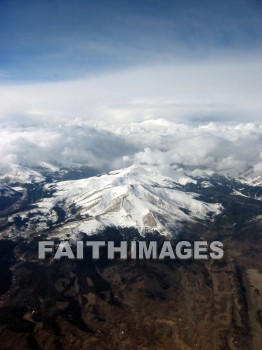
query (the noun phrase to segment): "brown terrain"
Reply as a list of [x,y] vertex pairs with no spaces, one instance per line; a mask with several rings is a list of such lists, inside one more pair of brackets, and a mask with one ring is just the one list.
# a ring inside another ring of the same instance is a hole
[[251,350],[262,350],[262,241],[259,233],[254,236],[248,227],[236,238],[232,227],[217,232],[215,226],[198,233],[196,228],[187,238],[214,240],[219,239],[224,242],[225,257],[221,260],[193,261],[172,260],[158,261],[123,261],[117,260],[109,262],[103,258],[96,262],[88,258],[82,261],[71,261],[65,260],[55,262],[51,259],[40,262],[36,259],[37,245],[33,237],[30,243],[22,242],[8,246],[11,256],[5,256],[6,267],[10,263],[12,275],[9,285],[6,270],[6,286],[3,285],[0,312],[0,350],[9,350],[37,349],[46,350],[187,350],[191,349],[210,350]]

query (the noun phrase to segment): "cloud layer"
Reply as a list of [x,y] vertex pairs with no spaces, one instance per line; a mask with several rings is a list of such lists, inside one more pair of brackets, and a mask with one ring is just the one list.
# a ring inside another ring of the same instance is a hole
[[146,120],[156,118],[163,118],[175,121],[243,121],[261,121],[261,115],[262,105],[260,93],[262,86],[262,65],[260,56],[240,58],[232,57],[191,62],[179,61],[175,63],[144,66],[86,78],[80,80],[56,83],[51,83],[0,85],[0,120],[13,120],[17,123],[28,121],[35,123],[65,122],[78,116],[115,123],[122,123]]
[[252,166],[255,175],[262,175],[262,125],[257,123],[243,123],[231,124],[211,123],[193,124],[176,123],[161,119],[149,120],[144,122],[123,124],[117,126],[102,122],[95,125],[91,122],[87,122],[79,119],[57,127],[2,128],[0,132],[0,166],[3,171],[10,163],[14,163],[29,166],[36,166],[42,161],[67,167],[82,165],[87,165],[101,172],[112,170],[135,163],[146,164],[156,164],[164,168],[174,164],[196,168],[205,167],[233,175],[239,174]]

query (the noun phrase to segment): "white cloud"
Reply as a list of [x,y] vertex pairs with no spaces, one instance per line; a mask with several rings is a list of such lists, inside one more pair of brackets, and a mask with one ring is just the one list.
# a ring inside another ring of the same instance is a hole
[[27,166],[35,166],[42,162],[48,162],[67,167],[81,165],[87,165],[101,171],[105,171],[110,170],[118,165],[121,161],[124,154],[132,154],[136,149],[133,145],[129,145],[124,139],[112,133],[87,126],[80,127],[77,125],[72,124],[55,127],[48,127],[14,128],[7,128],[0,131],[0,165],[2,168],[6,166],[10,163],[16,163]]
[[[139,152],[135,153],[132,160],[139,163],[158,164],[160,165],[179,164],[186,166],[201,167],[208,167],[226,173],[232,174],[241,173],[251,166],[255,167],[256,174],[259,174],[260,169],[259,165],[261,160],[262,132],[262,125],[258,123],[209,123],[192,125],[188,124],[180,124],[169,122],[165,120],[153,120],[140,123],[133,123],[120,126],[114,132],[120,135],[123,135],[128,142],[136,144],[140,148]],[[126,161],[131,161],[130,156]]]
[[0,131],[0,162],[2,167],[10,163],[18,163],[24,165],[37,165],[39,161],[48,162],[65,166],[72,166],[84,164],[94,168],[101,172],[119,168],[134,163],[158,164],[163,167],[167,167],[171,164],[178,164],[195,168],[206,167],[230,174],[238,174],[253,166],[255,175],[262,175],[261,156],[262,124],[256,123],[222,123],[194,124],[176,123],[161,119],[150,120],[142,122],[122,124],[117,126],[103,122],[98,123],[88,122],[79,119],[60,126],[21,128],[5,128]]
[[202,121],[211,120],[257,121],[261,119],[262,104],[260,94],[262,87],[262,61],[260,56],[243,58],[231,57],[214,60],[177,62],[172,64],[144,66],[87,78],[81,80],[55,83],[49,83],[0,85],[0,119],[4,120],[12,118],[19,122],[25,119],[35,123],[68,121],[70,118],[80,116],[90,119],[102,120],[117,123],[140,121],[156,118],[164,118],[177,121],[194,120]]

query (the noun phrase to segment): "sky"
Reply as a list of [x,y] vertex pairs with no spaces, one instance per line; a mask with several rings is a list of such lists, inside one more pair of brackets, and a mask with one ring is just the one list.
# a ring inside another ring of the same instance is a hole
[[215,118],[259,121],[261,117],[260,93],[262,84],[262,3],[258,0],[139,0],[0,0],[0,119],[24,120],[31,119],[68,119],[80,116],[89,119],[109,119],[113,116],[113,121],[134,121],[163,117],[170,119],[193,118],[210,121]]
[[[206,164],[203,158],[209,159],[214,168],[217,159],[219,164],[229,164],[241,171],[247,166],[254,166],[260,170],[261,149],[262,73],[262,2],[258,0],[50,0],[0,0],[0,96],[1,162],[35,163],[40,153],[45,161],[54,161],[52,153],[65,164],[74,163],[88,163],[99,169],[109,170],[133,161],[157,157],[166,159],[166,154],[161,153],[163,147],[169,148],[169,159],[192,164]],[[156,127],[149,127],[156,139],[163,140],[158,121],[174,130],[169,136],[179,149],[180,159],[169,141],[169,147],[159,143],[143,132],[146,122]],[[194,139],[196,144],[190,146],[191,158],[182,149],[177,132],[182,124],[187,130],[185,139]],[[39,136],[44,139],[53,135],[50,148],[38,147],[38,156],[30,149]],[[137,140],[133,132],[134,124],[139,136],[146,138],[145,144],[132,142],[128,135]],[[195,147],[198,143],[206,149],[208,142],[215,155],[207,157],[205,151]],[[80,133],[91,139],[76,147]],[[249,154],[243,152],[245,160],[240,154],[242,145],[248,143]],[[209,132],[217,128],[210,138],[203,130],[207,124]],[[112,146],[113,151],[107,155],[101,156]],[[125,130],[125,138],[115,130]],[[218,136],[230,143],[218,142]],[[235,137],[238,131],[243,144]],[[107,146],[102,148],[102,138]],[[96,151],[99,144],[102,152]]]
[[262,47],[262,5],[260,0],[199,0],[88,0],[1,0],[0,7],[1,79],[7,81],[33,82],[46,81],[61,81],[81,78],[86,76],[155,63],[174,63],[186,60],[191,61],[226,56],[259,55]]

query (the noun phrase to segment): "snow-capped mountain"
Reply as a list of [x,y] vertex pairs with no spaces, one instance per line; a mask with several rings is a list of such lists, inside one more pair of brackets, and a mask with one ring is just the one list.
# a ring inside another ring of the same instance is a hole
[[[109,227],[122,228],[135,228],[142,234],[156,231],[164,235],[173,235],[182,231],[185,224],[192,223],[202,223],[206,224],[216,218],[219,213],[226,215],[230,213],[232,222],[236,219],[235,213],[243,214],[244,205],[248,205],[250,215],[249,219],[255,219],[260,216],[261,200],[261,179],[248,177],[232,178],[219,174],[209,169],[184,169],[179,166],[172,167],[141,165],[133,165],[129,167],[98,176],[86,177],[76,180],[61,181],[63,169],[55,168],[48,174],[46,165],[43,173],[27,168],[17,167],[15,172],[6,174],[2,177],[9,180],[9,187],[1,182],[7,192],[1,192],[13,194],[12,198],[7,201],[2,198],[5,203],[4,208],[8,207],[8,216],[0,220],[0,228],[4,235],[17,236],[46,232],[50,235],[62,237],[73,237],[79,233],[92,234],[100,232]],[[69,175],[75,176],[72,170],[66,170]],[[17,184],[21,187],[12,187],[11,183]],[[76,176],[83,175],[80,171]]]
[[41,182],[45,180],[45,177],[40,173],[30,168],[15,164],[11,164],[9,167],[8,171],[0,175],[0,180],[4,180],[5,181],[9,184],[26,184],[37,183]]
[[158,167],[133,165],[133,166],[103,175],[86,179],[56,182],[44,185],[40,200],[36,201],[32,209],[22,212],[21,216],[24,220],[28,219],[30,228],[34,227],[38,231],[47,227],[54,227],[59,223],[55,231],[61,235],[68,233],[75,234],[81,232],[92,234],[100,231],[107,227],[134,227],[141,233],[157,231],[162,234],[171,235],[178,232],[184,222],[207,221],[222,211],[222,205],[218,203],[209,203],[200,199],[198,194],[185,190],[184,186],[191,183],[195,185],[196,181],[188,176],[183,172],[170,169],[167,172],[168,176],[164,176]]
[[178,231],[182,222],[186,221],[205,220],[211,215],[219,214],[222,209],[222,205],[214,203],[212,204],[200,200],[196,194],[182,191],[183,184],[194,180],[186,177],[182,174],[174,172],[172,177],[166,177],[161,175],[156,167],[151,167],[131,166],[131,167],[117,171],[112,172],[106,175],[83,180],[62,182],[55,184],[46,185],[45,190],[54,192],[52,198],[46,198],[38,203],[38,208],[48,208],[52,209],[55,205],[62,206],[65,210],[66,217],[70,217],[72,211],[77,213],[82,219],[81,221],[70,225],[70,227],[75,227],[80,231],[87,233],[92,233],[98,230],[109,226],[120,227],[135,227],[142,233],[149,231],[157,231],[164,234],[170,234]]

